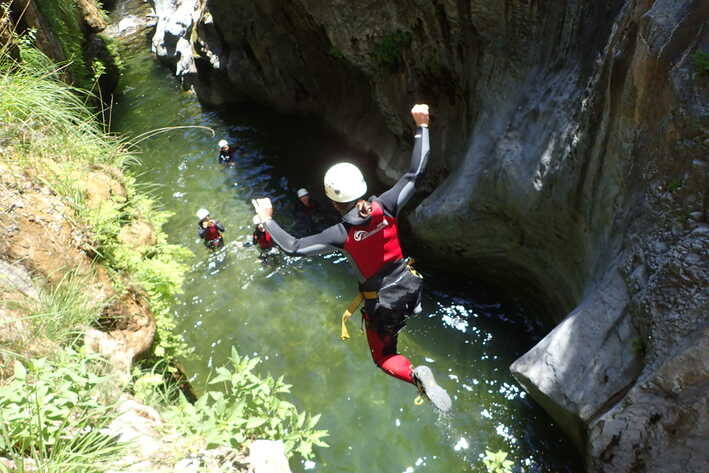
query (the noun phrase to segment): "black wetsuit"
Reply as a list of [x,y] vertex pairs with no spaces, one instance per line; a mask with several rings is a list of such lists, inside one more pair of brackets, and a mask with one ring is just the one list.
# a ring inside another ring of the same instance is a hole
[[228,145],[227,150],[220,149],[219,155],[218,159],[220,164],[226,164],[230,163],[235,162],[237,149],[233,145]]

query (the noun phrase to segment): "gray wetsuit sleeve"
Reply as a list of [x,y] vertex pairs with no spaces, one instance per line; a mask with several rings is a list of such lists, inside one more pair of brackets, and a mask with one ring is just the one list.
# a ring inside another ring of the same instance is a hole
[[344,225],[340,223],[332,226],[319,233],[301,238],[296,238],[281,228],[275,220],[271,219],[264,223],[265,227],[271,235],[274,241],[285,253],[295,256],[309,256],[341,250],[344,246],[347,235]]
[[386,211],[397,217],[399,212],[404,205],[414,194],[415,188],[426,169],[430,152],[428,127],[418,127],[415,136],[415,142],[411,157],[411,162],[409,170],[404,174],[394,186],[379,196],[378,199]]

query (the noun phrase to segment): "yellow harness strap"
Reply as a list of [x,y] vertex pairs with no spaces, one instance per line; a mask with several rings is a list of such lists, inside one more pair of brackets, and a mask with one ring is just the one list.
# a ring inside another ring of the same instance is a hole
[[365,299],[375,299],[378,297],[378,293],[375,291],[366,291],[358,293],[356,297],[352,301],[342,316],[341,323],[341,340],[346,341],[350,339],[350,336],[346,324],[349,319],[356,310]]

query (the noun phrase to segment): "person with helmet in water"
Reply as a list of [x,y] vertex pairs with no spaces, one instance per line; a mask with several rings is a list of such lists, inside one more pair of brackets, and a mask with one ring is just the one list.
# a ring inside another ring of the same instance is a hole
[[270,234],[265,228],[259,216],[255,215],[252,220],[255,227],[252,237],[252,241],[254,245],[258,246],[260,253],[259,258],[265,259],[274,246],[273,240]]
[[319,202],[312,198],[310,192],[305,188],[301,188],[297,190],[298,201],[296,204],[295,214],[297,225],[295,231],[302,234],[313,233],[323,229],[323,225],[315,225],[322,223],[324,219],[320,207]]
[[223,139],[218,142],[218,146],[220,150],[218,159],[220,164],[233,164],[235,161],[236,146],[230,145],[226,139]]
[[409,315],[420,312],[422,277],[411,268],[410,261],[404,257],[398,234],[397,218],[402,207],[411,197],[426,168],[429,155],[429,114],[427,104],[416,104],[410,111],[417,127],[410,168],[393,187],[380,195],[365,199],[367,185],[361,172],[354,164],[344,162],[333,165],[325,174],[324,183],[326,195],[341,215],[341,221],[317,234],[297,239],[282,229],[272,217],[273,209],[269,198],[254,199],[253,203],[259,217],[277,245],[287,254],[305,256],[340,250],[345,252],[359,274],[359,295],[343,315],[342,339],[349,338],[345,322],[364,299],[363,317],[365,322],[367,339],[374,362],[387,374],[414,385],[440,410],[448,411],[452,404],[448,394],[435,380],[431,369],[425,365],[413,366],[409,359],[397,352],[397,336]]
[[201,239],[203,239],[205,246],[212,251],[218,249],[224,245],[223,233],[225,230],[224,226],[217,220],[211,218],[209,211],[206,209],[202,208],[197,211],[197,217],[199,218],[198,227],[198,234]]
[[298,207],[300,211],[307,215],[312,216],[318,211],[319,205],[317,201],[312,198],[309,192],[306,188],[301,188],[297,190],[297,195],[299,203]]

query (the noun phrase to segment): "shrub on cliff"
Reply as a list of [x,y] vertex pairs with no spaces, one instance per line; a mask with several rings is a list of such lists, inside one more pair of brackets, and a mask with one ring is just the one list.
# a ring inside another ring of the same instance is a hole
[[[0,456],[5,457],[14,463],[15,471],[40,471],[48,473],[97,473],[103,471],[117,460],[124,451],[124,446],[100,430],[112,420],[112,403],[102,388],[109,380],[101,372],[101,360],[95,357],[86,356],[70,350],[58,353],[54,360],[40,359],[14,363],[14,376],[5,384],[0,386]],[[5,471],[2,464],[0,471]]]
[[320,416],[311,416],[304,412],[299,412],[293,404],[278,397],[290,391],[290,387],[282,378],[262,377],[253,372],[261,359],[240,356],[232,346],[228,367],[223,366],[216,369],[217,375],[209,381],[209,385],[222,389],[206,391],[194,405],[182,397],[178,405],[167,409],[165,416],[189,441],[192,448],[211,448],[222,445],[238,448],[243,447],[248,441],[258,439],[283,440],[287,456],[297,453],[306,459],[312,458],[314,446],[327,447],[322,438],[327,435],[327,431],[314,429]]
[[[182,263],[191,253],[182,247],[168,244],[166,235],[158,230],[170,215],[156,209],[151,199],[137,190],[135,179],[119,171],[125,164],[134,160],[125,142],[108,134],[99,125],[93,112],[87,105],[87,93],[62,82],[56,66],[38,50],[23,45],[21,49],[22,61],[19,65],[5,57],[0,58],[0,120],[4,124],[0,131],[0,146],[5,148],[2,157],[34,174],[64,199],[91,233],[91,249],[98,261],[113,270],[113,280],[119,292],[125,283],[124,273],[148,293],[152,310],[158,322],[159,349],[162,356],[174,358],[188,354],[189,350],[179,336],[172,332],[173,324],[168,309],[173,297],[180,289],[186,267]],[[127,245],[117,238],[122,227],[136,220],[150,221],[157,231],[156,242],[148,252]],[[91,201],[87,186],[94,174],[104,176],[110,190]],[[96,318],[100,317],[100,307],[96,307]]]

